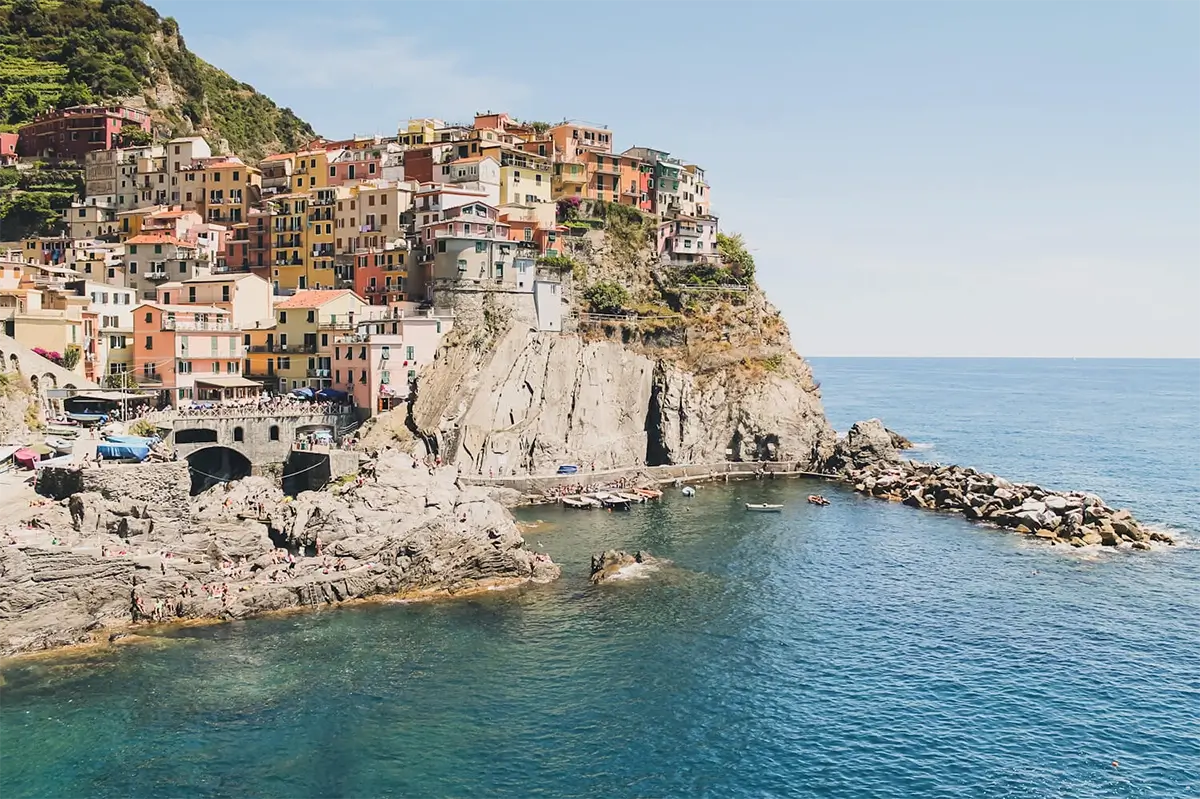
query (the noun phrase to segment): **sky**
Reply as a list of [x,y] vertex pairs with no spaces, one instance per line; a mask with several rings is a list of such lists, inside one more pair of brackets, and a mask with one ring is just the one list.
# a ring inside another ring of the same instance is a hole
[[756,259],[759,281],[790,324],[794,345],[804,356],[1200,357],[1200,4],[1187,2],[883,2],[594,2],[458,3],[150,0],[162,15],[175,16],[192,51],[296,112],[326,138],[394,132],[410,116],[469,122],[477,111],[504,111],[520,119],[579,119],[610,126],[618,149],[650,145],[706,168],[721,230],[743,233]]

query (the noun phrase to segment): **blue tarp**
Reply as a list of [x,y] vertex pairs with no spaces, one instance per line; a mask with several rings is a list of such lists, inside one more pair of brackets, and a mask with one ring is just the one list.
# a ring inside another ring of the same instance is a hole
[[290,394],[308,399],[312,399],[314,397],[314,393],[312,389],[307,387],[303,387],[290,390]]
[[148,457],[150,451],[149,447],[143,445],[102,443],[97,446],[97,451],[104,460],[132,460],[141,461]]
[[157,436],[149,437],[145,437],[130,435],[125,435],[111,434],[105,436],[105,441],[109,443],[122,444],[128,444],[140,446],[150,446],[160,443],[161,439]]
[[330,400],[337,401],[346,399],[349,396],[347,392],[328,388],[323,388],[316,392],[316,398],[324,400]]

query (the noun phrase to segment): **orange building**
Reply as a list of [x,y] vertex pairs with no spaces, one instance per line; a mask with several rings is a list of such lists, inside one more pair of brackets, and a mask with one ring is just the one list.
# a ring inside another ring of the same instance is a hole
[[261,392],[262,386],[241,376],[243,355],[242,332],[231,323],[229,311],[212,306],[172,305],[144,302],[133,310],[133,374],[141,388],[169,390],[171,404],[177,406],[180,401],[196,400],[217,401],[254,395]]
[[598,126],[576,121],[565,121],[550,128],[548,134],[554,143],[557,156],[569,160],[574,160],[589,151],[611,153],[613,145],[612,133],[606,126]]

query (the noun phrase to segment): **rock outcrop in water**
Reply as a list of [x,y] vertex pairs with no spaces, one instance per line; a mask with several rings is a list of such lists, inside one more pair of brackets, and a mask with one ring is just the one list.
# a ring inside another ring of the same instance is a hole
[[610,550],[592,556],[590,582],[594,584],[644,575],[659,568],[661,561],[647,552],[641,551],[630,553],[619,550]]
[[1076,547],[1099,544],[1107,546],[1129,545],[1137,549],[1150,549],[1150,542],[1174,543],[1167,534],[1148,530],[1127,511],[1110,508],[1100,497],[1090,493],[1053,491],[1030,483],[1015,483],[972,468],[902,460],[891,442],[894,435],[876,419],[856,423],[839,444],[829,466],[861,493],[923,509],[957,512],[973,521],[990,524],[1054,543],[1066,543]]
[[431,470],[404,454],[388,451],[367,468],[369,477],[319,492],[306,492],[291,502],[269,480],[254,477],[217,487],[189,500],[188,466],[182,463],[84,470],[81,490],[62,501],[33,509],[9,531],[0,549],[0,655],[89,641],[136,621],[199,618],[239,618],[280,609],[327,604],[377,595],[446,594],[557,578],[559,568],[542,555],[527,550],[511,516],[482,489],[457,485],[454,469]]

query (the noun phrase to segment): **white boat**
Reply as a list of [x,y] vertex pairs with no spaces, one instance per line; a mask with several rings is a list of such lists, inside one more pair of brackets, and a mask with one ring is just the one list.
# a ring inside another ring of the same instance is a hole
[[605,507],[611,508],[628,509],[631,503],[630,500],[624,498],[618,495],[606,492],[600,492],[592,495]]
[[45,439],[45,444],[61,456],[71,454],[73,450],[73,443],[63,439],[55,437]]
[[747,511],[762,512],[781,512],[784,506],[781,504],[758,504],[746,503],[745,507]]
[[686,497],[690,497],[694,496],[696,492],[694,488],[690,486],[685,486],[682,490],[682,495]]
[[572,496],[563,496],[561,501],[565,506],[578,509],[591,509],[599,504],[582,497]]
[[628,500],[631,502],[642,503],[646,502],[646,497],[638,493],[621,491],[623,492],[613,492],[617,496]]

